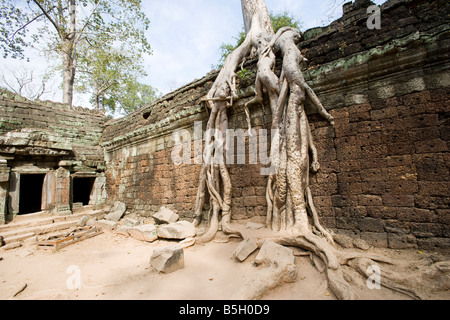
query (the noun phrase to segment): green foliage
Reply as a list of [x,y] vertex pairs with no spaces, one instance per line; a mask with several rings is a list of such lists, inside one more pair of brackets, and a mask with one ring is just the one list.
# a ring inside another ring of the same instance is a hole
[[244,68],[241,69],[241,70],[237,72],[237,75],[239,79],[243,81],[247,81],[253,79],[255,76],[255,72],[248,70]]
[[23,22],[28,20],[27,15],[20,7],[14,6],[14,1],[10,0],[0,0],[0,48],[3,52],[3,57],[6,58],[10,56],[14,58],[25,58],[24,53],[24,48],[28,46],[28,44],[24,39],[26,35],[26,29],[21,27],[23,26]]
[[302,28],[301,27],[301,22],[288,12],[284,10],[284,12],[279,14],[275,14],[271,13],[270,15],[271,17],[274,30],[276,34],[280,28],[285,27],[290,27],[298,29]]
[[[134,82],[134,87],[138,87],[136,83],[138,78],[145,75],[142,64],[143,56],[152,52],[144,32],[149,28],[150,21],[142,10],[142,0],[121,0],[117,1],[101,0],[0,0],[0,48],[3,52],[3,57],[25,58],[24,48],[28,46],[34,46],[47,53],[49,60],[59,61],[58,71],[62,73],[67,66],[64,62],[63,56],[69,56],[75,60],[76,76],[76,89],[81,92],[89,92],[89,86],[97,85],[93,95],[99,97],[114,96],[110,94],[126,82]],[[111,102],[103,104],[112,111],[116,110],[116,105]],[[132,109],[129,103],[119,103],[121,108]]]
[[[150,21],[142,11],[141,0],[124,0],[118,1],[96,0],[75,0],[74,3],[77,11],[75,29],[71,28],[69,1],[53,0],[0,0],[0,19],[1,25],[0,42],[4,57],[11,55],[15,58],[24,58],[23,51],[24,47],[40,42],[44,40],[50,50],[59,51],[64,49],[62,43],[66,40],[72,41],[74,48],[84,41],[89,41],[93,44],[112,41],[123,47],[137,47],[132,49],[147,53],[151,52],[150,46],[144,34],[148,29]],[[32,24],[36,26],[33,33],[29,28]],[[32,41],[26,35],[31,32]],[[97,42],[93,41],[94,37]]]
[[158,92],[150,86],[141,83],[137,80],[147,75],[143,69],[142,60],[139,56],[135,57],[128,52],[104,43],[103,47],[80,47],[81,54],[78,60],[78,85],[75,87],[78,92],[91,94],[91,101],[96,107],[96,109],[116,113],[123,112],[127,114],[142,106],[150,103],[158,97]]
[[[291,27],[299,29],[301,28],[301,24],[299,20],[298,20],[292,15],[286,11],[278,14],[270,13],[270,15],[275,34],[280,28],[285,27]],[[242,31],[234,38],[236,42],[235,44],[227,44],[223,43],[220,47],[219,52],[220,50],[220,60],[217,66],[214,66],[214,68],[220,69],[223,65],[228,55],[241,45],[245,41],[246,35],[243,27]]]

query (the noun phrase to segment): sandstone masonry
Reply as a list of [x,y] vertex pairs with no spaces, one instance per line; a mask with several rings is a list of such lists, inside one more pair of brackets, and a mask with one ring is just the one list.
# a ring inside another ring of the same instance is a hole
[[[303,71],[307,81],[336,120],[334,128],[314,113],[310,105],[306,106],[321,165],[320,171],[311,177],[311,188],[317,210],[324,225],[338,233],[360,238],[375,246],[397,248],[449,249],[450,245],[450,159],[449,152],[450,58],[450,27],[448,23],[449,1],[389,0],[381,8],[381,29],[369,30],[366,25],[369,1],[357,0],[344,5],[344,16],[328,26],[307,30],[299,47],[307,60]],[[192,163],[202,156],[194,151],[203,138],[194,133],[194,123],[200,121],[206,127],[208,113],[202,100],[218,74],[214,72],[181,88],[121,119],[109,120],[91,111],[48,103],[32,102],[4,93],[0,95],[0,219],[20,213],[20,180],[28,174],[44,173],[42,210],[69,213],[73,208],[77,178],[93,179],[82,183],[91,184],[89,204],[124,202],[129,211],[149,218],[163,206],[174,211],[186,221],[192,217],[201,165],[189,164],[175,165],[170,158],[175,145],[171,135],[177,130],[184,129],[191,133]],[[235,153],[244,152],[247,160],[245,165],[228,165],[233,185],[232,216],[234,220],[266,215],[266,177],[260,174],[261,165],[248,165],[249,154],[248,143],[246,150],[241,151],[236,148]],[[247,126],[243,105],[253,97],[254,76],[246,79],[238,79],[240,99],[229,110],[230,128],[246,130]],[[270,106],[250,107],[253,129],[269,129],[271,124]],[[255,60],[245,64],[246,70],[255,71]]]

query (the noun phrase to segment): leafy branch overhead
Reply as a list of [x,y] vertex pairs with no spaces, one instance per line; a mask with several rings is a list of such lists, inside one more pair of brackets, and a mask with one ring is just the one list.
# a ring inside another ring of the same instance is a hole
[[[301,29],[301,22],[291,14],[285,10],[284,12],[276,14],[272,12],[270,14],[270,20],[271,18],[273,28],[275,33],[283,27],[291,27],[297,29]],[[225,61],[229,54],[239,47],[245,41],[246,37],[246,33],[244,29],[234,38],[236,42],[235,44],[226,43],[222,43],[219,50],[220,52],[220,59],[218,65],[213,67],[219,69],[223,66]]]
[[[9,57],[25,59],[25,47],[33,46],[51,54],[56,54],[59,59],[62,69],[63,83],[63,102],[72,104],[73,95],[77,72],[82,73],[88,71],[98,75],[99,68],[97,62],[101,61],[105,62],[106,57],[115,63],[123,63],[122,73],[131,73],[136,78],[143,75],[142,59],[144,55],[151,54],[151,47],[145,35],[150,23],[142,9],[142,0],[134,0],[108,1],[104,0],[23,0],[19,1],[11,0],[0,0],[0,18],[1,22],[0,37],[0,48],[3,52],[3,58]],[[102,77],[112,76],[108,70]],[[87,68],[86,63],[89,61],[94,62]],[[86,78],[81,76],[80,81]]]

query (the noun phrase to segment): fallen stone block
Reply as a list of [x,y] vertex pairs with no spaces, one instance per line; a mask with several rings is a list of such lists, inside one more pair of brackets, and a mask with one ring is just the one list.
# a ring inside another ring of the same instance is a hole
[[113,221],[105,220],[98,220],[93,223],[95,227],[98,227],[105,231],[113,232],[115,229],[117,225],[117,223]]
[[3,246],[2,249],[6,251],[6,250],[10,250],[18,248],[22,246],[21,242],[11,242],[13,243],[9,243]]
[[155,223],[160,224],[168,224],[177,222],[179,218],[179,215],[175,213],[171,210],[167,208],[163,207],[161,207],[159,211],[155,214],[153,216]]
[[194,245],[196,241],[196,239],[194,238],[186,238],[186,239],[179,242],[178,245],[183,248],[183,249]]
[[77,225],[77,227],[82,227],[86,226],[87,223],[90,218],[90,216],[89,215],[85,215],[79,219]]
[[241,262],[242,262],[249,257],[252,253],[258,249],[258,247],[256,243],[253,239],[247,238],[241,242],[235,250],[232,255],[232,257]]
[[247,229],[254,230],[258,230],[264,228],[264,225],[259,223],[252,222],[248,222],[246,226]]
[[354,239],[353,241],[353,245],[357,248],[365,251],[369,250],[370,247],[367,243],[367,242],[361,239]]
[[346,235],[342,234],[336,234],[333,238],[336,243],[344,248],[353,248],[353,239],[350,237]]
[[158,237],[166,239],[170,239],[181,240],[188,238],[194,237],[196,233],[196,229],[195,229],[194,225],[187,221],[180,221],[173,223],[169,224],[160,226],[157,232]]
[[107,214],[104,219],[111,221],[118,222],[123,216],[126,210],[126,205],[123,203],[119,201],[116,201],[114,204],[113,208],[111,209],[111,213]]
[[231,297],[232,300],[251,300],[261,298],[264,294],[266,292],[281,285],[286,282],[294,282],[297,277],[297,269],[295,265],[295,259],[293,250],[274,243],[270,241],[266,240],[262,246],[254,262],[257,265],[263,265],[263,267],[249,275],[242,285]]
[[168,247],[154,249],[153,253],[150,259],[150,264],[154,269],[160,273],[164,273],[168,274],[184,268],[184,253],[183,248],[177,245],[167,246]]
[[258,254],[255,259],[254,264],[257,265],[276,265],[281,266],[279,265],[295,264],[295,258],[293,250],[283,246],[277,244],[271,241],[265,240]]
[[139,225],[140,224],[140,220],[132,218],[126,218],[123,220],[124,224],[125,225],[129,227],[134,227]]
[[140,241],[151,242],[152,242],[158,239],[157,230],[155,226],[153,225],[141,225],[143,226],[138,226],[130,228],[127,229],[129,235],[133,238]]
[[125,236],[129,236],[129,232],[127,231],[131,228],[125,225],[117,225],[115,229],[115,233],[120,234]]

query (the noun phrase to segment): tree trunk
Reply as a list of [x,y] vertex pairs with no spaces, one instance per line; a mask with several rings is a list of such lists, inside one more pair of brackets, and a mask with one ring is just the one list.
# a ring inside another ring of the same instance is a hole
[[[236,84],[236,70],[249,55],[258,57],[255,90],[255,98],[245,104],[246,115],[250,118],[247,106],[251,103],[263,103],[263,92],[267,91],[272,113],[272,129],[279,131],[271,145],[271,154],[272,168],[278,169],[269,176],[266,193],[267,205],[267,228],[272,229],[272,240],[280,244],[299,247],[309,251],[324,262],[330,288],[339,299],[355,299],[353,290],[344,278],[332,236],[320,223],[313,201],[313,197],[309,185],[309,171],[316,172],[319,168],[317,155],[304,106],[307,95],[320,115],[334,125],[334,119],[325,109],[316,95],[306,82],[299,67],[304,58],[297,46],[302,36],[299,30],[288,27],[281,28],[275,36],[267,8],[264,0],[241,0],[243,15],[247,36],[243,44],[231,53],[227,58],[224,65],[204,100],[211,110],[207,130],[215,130],[225,135],[228,125],[227,109],[238,99]],[[195,241],[200,242],[211,242],[221,225],[223,233],[242,236],[245,231],[232,229],[231,218],[232,183],[225,160],[226,141],[221,149],[205,148],[204,164],[201,171],[193,221],[196,226],[201,222],[206,193],[210,195],[209,230]],[[259,297],[269,288],[279,285],[283,279],[271,269],[260,273],[252,278],[250,291],[244,288],[242,292],[247,299]],[[276,56],[282,59],[280,75],[275,74]],[[211,160],[222,158],[220,164]],[[250,130],[252,123],[248,120]],[[276,276],[268,278],[267,274]]]
[[76,69],[75,62],[75,51],[76,27],[76,0],[70,0],[69,5],[69,16],[70,22],[69,33],[65,34],[64,32],[60,33],[62,38],[63,64],[63,103],[67,104],[72,106],[73,102],[74,85]]
[[63,53],[63,103],[72,106],[73,102],[74,83],[75,79],[75,62],[73,50],[71,42],[67,41],[62,45],[66,48]]
[[245,29],[247,36],[253,27],[253,32],[260,32],[264,31],[270,34],[274,33],[272,24],[270,16],[266,5],[264,0],[241,0]]

